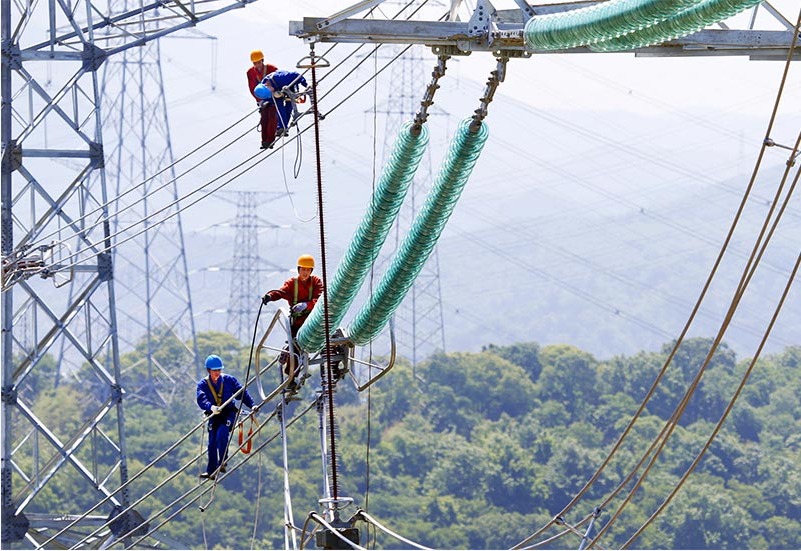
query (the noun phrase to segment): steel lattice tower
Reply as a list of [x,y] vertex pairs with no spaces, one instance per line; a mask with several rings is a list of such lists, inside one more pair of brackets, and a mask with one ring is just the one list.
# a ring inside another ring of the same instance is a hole
[[[438,349],[445,350],[444,324],[441,295],[438,251],[436,247],[397,312],[396,326],[398,346],[402,353],[411,359],[413,366],[426,354]],[[421,94],[435,64],[433,56],[426,56],[422,46],[414,46],[392,66],[389,91],[386,102],[376,112],[386,115],[383,155],[385,159],[390,154],[400,126],[413,118],[420,107]],[[411,225],[429,190],[433,175],[429,148],[425,153],[394,227],[394,241],[391,236],[387,241],[394,244],[394,248],[384,262],[388,264]],[[403,19],[417,8],[421,2],[416,2],[408,7],[397,18]],[[401,49],[397,46],[389,46],[391,58]],[[404,4],[399,2],[390,9],[397,10]]]
[[[250,3],[246,1],[203,3],[203,12],[195,12],[194,4],[155,3],[105,17],[109,6],[88,1],[37,3],[0,0],[2,43],[2,124],[2,176],[0,183],[2,205],[2,542],[37,541],[62,524],[66,515],[83,511],[51,511],[37,515],[29,513],[42,489],[66,474],[86,487],[84,498],[106,499],[101,517],[81,517],[84,527],[117,516],[109,531],[92,543],[100,548],[138,524],[135,511],[119,514],[130,502],[127,488],[117,488],[129,480],[123,404],[126,391],[122,388],[115,285],[115,205],[112,201],[116,186],[107,184],[102,127],[100,69],[110,56],[152,43],[160,37]],[[55,376],[56,371],[77,373],[85,390],[82,425],[74,433],[36,399],[34,380]],[[75,533],[66,532],[57,545],[68,545]],[[58,371],[53,367],[53,357],[59,357]],[[154,14],[156,6],[170,13]]]
[[[145,338],[147,354],[140,360],[146,363],[147,378],[139,389],[130,389],[150,401],[167,403],[182,379],[195,380],[200,377],[194,321],[174,163],[163,83],[159,40],[136,49],[123,51],[104,65],[102,88],[105,140],[115,147],[106,150],[106,171],[118,197],[127,190],[143,183],[135,192],[115,201],[113,210],[122,214],[114,218],[113,230],[127,227],[139,220],[145,220],[142,234],[115,249],[116,283],[122,293],[119,310],[121,346],[131,350],[139,339]],[[164,365],[152,352],[163,339],[174,339],[183,349],[180,357],[168,359],[172,365]],[[171,218],[152,229],[147,216],[158,210],[165,210],[157,219]],[[121,13],[129,9],[128,1],[116,3],[113,13]]]
[[[236,196],[237,214],[233,224],[234,234],[234,249],[231,267],[231,282],[227,315],[226,330],[237,337],[243,343],[249,343],[253,333],[253,323],[258,305],[258,298],[264,293],[259,276],[263,272],[273,273],[283,271],[278,265],[264,260],[260,255],[258,234],[263,229],[278,229],[280,226],[259,218],[256,208],[268,200],[276,199],[283,195],[249,191],[233,192]],[[222,194],[223,199],[228,194]]]

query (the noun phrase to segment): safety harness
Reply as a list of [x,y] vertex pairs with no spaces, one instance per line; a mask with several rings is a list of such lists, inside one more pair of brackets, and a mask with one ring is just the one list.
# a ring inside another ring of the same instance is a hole
[[[299,303],[298,297],[299,289],[299,278],[295,277],[294,280],[294,294],[292,306],[293,306]],[[310,278],[309,294],[308,301],[311,301],[313,297],[313,291],[314,287],[313,283]],[[293,313],[291,314],[293,318],[297,318],[305,314],[303,313]]]
[[207,385],[209,388],[215,401],[215,405],[221,406],[222,402],[223,389],[224,381],[221,374],[221,385],[220,394],[218,395],[210,379],[210,376],[207,375],[206,379]]

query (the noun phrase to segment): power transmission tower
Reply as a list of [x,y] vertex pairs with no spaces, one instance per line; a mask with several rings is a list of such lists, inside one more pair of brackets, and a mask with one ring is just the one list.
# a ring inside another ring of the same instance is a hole
[[[262,275],[271,275],[285,271],[285,268],[263,258],[260,253],[259,234],[280,229],[290,229],[291,225],[280,225],[259,216],[257,211],[260,206],[274,200],[285,197],[285,193],[258,192],[252,191],[219,191],[214,194],[214,198],[237,206],[235,218],[213,224],[196,232],[202,233],[210,229],[223,227],[232,229],[234,240],[231,256],[222,263],[204,266],[196,272],[230,272],[230,283],[228,299],[225,305],[219,305],[219,294],[213,307],[200,313],[205,316],[212,314],[222,314],[226,315],[225,330],[236,337],[242,343],[249,343],[253,335],[253,325],[258,307],[258,300],[267,288],[262,286]],[[219,327],[219,323],[211,322],[211,328]],[[217,259],[223,255],[215,255]]]
[[[137,378],[141,384],[128,390],[138,398],[158,405],[168,404],[176,391],[188,380],[197,380],[200,376],[193,312],[169,123],[163,83],[159,40],[136,49],[124,51],[104,64],[102,86],[105,141],[114,145],[106,150],[106,172],[118,198],[114,203],[114,212],[122,213],[113,219],[112,231],[128,227],[140,220],[144,220],[141,234],[115,249],[116,283],[121,292],[119,312],[119,338],[123,349],[132,350],[138,341],[144,340],[145,348],[139,361],[146,364],[146,377]],[[174,341],[181,355],[166,358],[157,357],[154,350],[165,340]],[[113,4],[112,15],[129,10],[128,1]],[[155,226],[147,217],[155,211],[162,211],[158,218],[168,220]],[[120,196],[128,189],[137,189],[136,193]]]
[[[396,327],[398,349],[412,361],[413,368],[426,355],[438,349],[445,350],[444,322],[442,306],[438,252],[436,247],[397,312]],[[385,133],[383,148],[384,160],[390,154],[400,126],[413,118],[420,107],[421,97],[434,65],[433,56],[425,55],[422,46],[414,46],[392,66],[390,79],[392,83],[385,103],[376,111],[386,116]],[[398,248],[424,201],[433,177],[430,150],[426,150],[394,228],[394,250]],[[404,19],[418,8],[421,1],[410,4],[398,15],[397,19]],[[394,14],[404,3],[399,2],[390,9]],[[432,114],[448,114],[440,109],[433,109]],[[395,51],[389,55],[394,57],[401,48],[395,47]],[[391,256],[384,261],[392,261]]]
[[[236,196],[237,214],[233,224],[234,234],[234,246],[231,268],[231,282],[228,306],[226,330],[237,337],[241,343],[249,343],[253,333],[254,306],[264,291],[260,281],[260,274],[282,272],[283,268],[269,261],[265,261],[259,254],[259,232],[265,229],[278,229],[282,227],[259,217],[257,211],[259,205],[283,196],[284,194],[248,191],[237,191]],[[220,197],[226,201],[226,193]]]
[[[35,516],[25,512],[37,507],[36,498],[45,487],[64,476],[72,476],[87,489],[81,497],[96,496],[104,500],[102,515],[80,517],[76,522],[87,526],[114,517],[109,529],[91,543],[99,547],[138,526],[142,520],[134,510],[121,513],[130,505],[128,486],[116,487],[129,481],[121,378],[114,263],[113,207],[106,179],[99,71],[109,56],[151,43],[160,37],[247,4],[251,0],[205,3],[197,14],[193,4],[156,3],[107,16],[107,4],[92,5],[91,1],[36,3],[0,0],[0,27],[2,31],[2,124],[2,177],[0,183],[2,199],[2,505],[2,541],[35,543],[63,524],[65,515],[84,511],[51,511]],[[74,430],[37,399],[35,380],[54,377],[53,353],[63,345],[59,370],[76,373],[84,384],[83,425]],[[27,317],[31,321],[27,338],[18,338],[17,321]],[[64,532],[58,545],[68,545],[74,533]],[[162,7],[168,14],[154,14],[155,7]],[[15,489],[12,484],[15,476],[22,483]],[[96,41],[108,29],[114,32]]]

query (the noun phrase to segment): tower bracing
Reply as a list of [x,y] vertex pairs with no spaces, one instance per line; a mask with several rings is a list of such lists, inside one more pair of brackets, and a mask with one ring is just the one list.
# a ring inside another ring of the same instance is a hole
[[[127,487],[118,490],[128,479],[124,411],[126,392],[121,383],[115,259],[115,244],[126,238],[116,220],[116,185],[108,182],[103,134],[101,69],[110,57],[244,5],[250,1],[194,3],[154,2],[109,16],[107,3],[78,2],[22,3],[0,0],[2,39],[2,181],[2,526],[2,542],[36,542],[67,515],[86,510],[78,498],[74,503],[75,511],[49,511],[29,518],[26,512],[37,508],[37,497],[47,485],[78,484],[81,500],[107,499],[109,517],[119,517],[105,537],[108,541],[138,525],[135,510],[126,511],[129,500]],[[58,395],[46,397],[42,390],[55,373],[67,374],[85,389],[80,418],[68,421],[58,407]]]
[[[106,171],[115,199],[112,210],[119,214],[113,218],[112,230],[127,240],[115,249],[116,284],[119,290],[119,340],[123,352],[137,349],[138,353],[137,365],[127,368],[136,374],[136,386],[127,389],[138,398],[156,405],[169,403],[174,393],[186,383],[200,378],[196,339],[178,191],[161,65],[160,41],[156,40],[133,50],[126,50],[111,58],[103,66],[102,92],[106,149]],[[161,357],[154,352],[164,340],[173,341],[170,357]],[[132,7],[131,2],[114,2],[112,15],[125,12]],[[133,228],[131,239],[123,235],[125,228]]]
[[231,279],[226,326],[226,330],[237,337],[243,343],[249,343],[253,336],[253,324],[254,314],[258,307],[258,299],[264,292],[260,275],[264,273],[277,273],[283,271],[281,267],[260,256],[259,233],[266,230],[278,230],[281,226],[259,217],[258,206],[283,196],[283,194],[251,191],[219,192],[217,197],[227,201],[233,194],[237,208],[236,217],[232,225],[234,232],[234,242],[232,262],[228,269],[231,273]]

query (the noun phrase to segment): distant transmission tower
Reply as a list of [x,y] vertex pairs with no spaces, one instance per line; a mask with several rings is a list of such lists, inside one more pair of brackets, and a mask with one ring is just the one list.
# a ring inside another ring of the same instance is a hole
[[[283,268],[269,261],[265,261],[259,254],[259,232],[265,229],[277,229],[281,227],[259,217],[256,208],[261,204],[284,196],[285,194],[248,191],[230,192],[236,194],[237,215],[233,225],[234,237],[233,259],[230,267],[231,277],[226,330],[237,337],[241,343],[249,343],[253,333],[254,315],[258,307],[258,298],[265,292],[259,275],[265,272],[272,273],[283,271]],[[225,199],[227,194],[223,194],[219,198]]]
[[[116,538],[140,526],[141,516],[129,507],[128,472],[123,403],[127,392],[122,387],[115,279],[122,274],[115,270],[114,245],[122,238],[113,236],[113,187],[106,184],[99,70],[110,56],[153,43],[160,37],[247,4],[250,0],[221,0],[202,3],[202,11],[195,12],[195,5],[167,2],[136,6],[129,11],[109,16],[107,3],[94,4],[88,0],[43,3],[0,0],[0,28],[2,32],[1,112],[2,156],[0,190],[2,197],[2,453],[2,545],[24,541],[23,547],[40,546],[47,536],[60,529],[59,540],[44,547],[70,547],[87,528],[115,519],[109,527],[89,543],[96,548],[112,546]],[[32,381],[54,377],[53,357],[61,350],[59,370],[80,376],[84,388],[80,424],[63,423],[51,400],[39,400]],[[105,499],[99,514],[83,516],[77,500],[61,500],[67,510],[50,511],[50,494],[41,491],[52,481],[68,477],[85,499]],[[153,13],[157,5],[171,9],[168,15]],[[151,239],[161,231],[161,226],[148,229]],[[16,325],[27,318],[26,333]],[[141,122],[146,125],[157,124],[152,119]],[[74,527],[60,531],[68,523]]]
[[[285,196],[285,193],[278,193],[247,191],[218,191],[213,195],[217,199],[236,205],[237,211],[234,219],[214,224],[200,232],[217,227],[227,227],[233,229],[234,241],[230,259],[221,265],[207,266],[198,271],[219,272],[231,272],[230,288],[227,302],[223,308],[216,304],[210,309],[202,312],[204,316],[211,313],[226,315],[225,330],[236,337],[242,343],[249,343],[252,337],[256,313],[259,305],[258,300],[268,288],[263,286],[262,275],[282,272],[286,269],[260,256],[259,233],[292,227],[276,224],[260,217],[257,212],[258,206]],[[224,255],[214,255],[216,259]]]
[[[441,295],[438,251],[436,247],[397,312],[396,327],[398,347],[401,353],[411,359],[413,366],[426,355],[437,349],[445,350],[444,324]],[[433,57],[422,55],[423,46],[414,46],[392,65],[389,92],[386,103],[378,107],[378,113],[386,115],[385,135],[383,149],[384,160],[389,155],[401,125],[412,119],[419,109],[424,88],[435,65]],[[430,149],[424,155],[408,194],[399,214],[394,230],[394,242],[396,251],[409,229],[414,218],[424,201],[432,179]],[[396,19],[403,19],[418,8],[421,2],[417,1],[410,5]],[[394,12],[405,3],[389,3],[388,9]],[[396,46],[390,55],[394,56],[401,48]],[[440,109],[438,114],[447,114]]]
[[[120,342],[123,349],[131,350],[143,338],[146,344],[146,354],[139,360],[146,364],[147,378],[131,390],[147,401],[166,404],[186,379],[197,380],[200,376],[195,329],[177,185],[163,83],[159,41],[154,41],[134,50],[127,50],[109,60],[104,66],[102,88],[105,141],[114,145],[106,150],[106,172],[118,197],[127,190],[144,183],[134,192],[114,202],[114,211],[122,213],[113,220],[112,231],[127,227],[139,220],[145,220],[141,234],[115,249],[116,283],[122,292],[119,305]],[[179,358],[160,359],[154,352],[164,339],[174,339],[183,350]],[[125,0],[110,4],[112,15],[127,12],[135,3]],[[155,227],[147,218],[149,214],[165,209],[158,219],[171,218]]]

